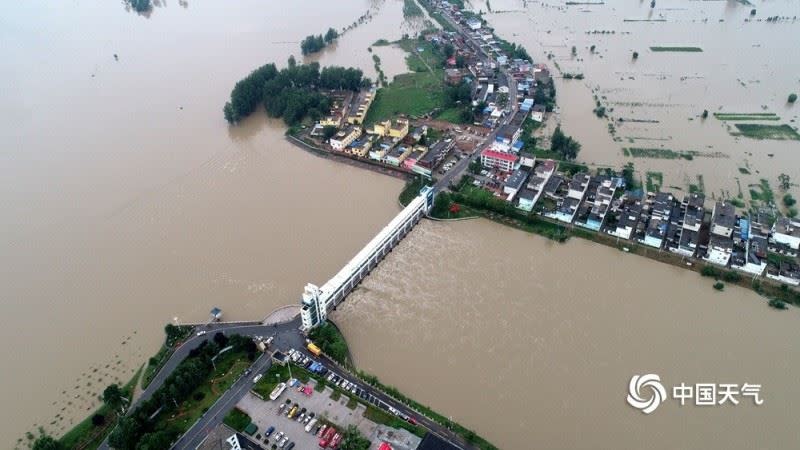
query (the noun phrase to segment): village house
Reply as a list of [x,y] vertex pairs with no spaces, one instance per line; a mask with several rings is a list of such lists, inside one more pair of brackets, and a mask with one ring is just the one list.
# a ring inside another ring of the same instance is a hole
[[348,112],[347,123],[354,125],[359,125],[363,124],[366,115],[374,99],[375,93],[376,91],[374,87],[368,90],[362,90],[351,105],[352,105]]
[[384,157],[383,161],[388,164],[398,168],[408,155],[412,152],[413,148],[409,146],[399,145],[386,152],[388,153]]
[[782,217],[777,220],[773,226],[772,235],[773,240],[778,244],[782,244],[795,251],[800,250],[800,220],[786,217]]
[[503,189],[503,193],[507,195],[506,201],[512,201],[514,197],[524,185],[526,180],[528,176],[528,172],[521,169],[516,169],[509,178],[505,181]]
[[495,168],[507,172],[511,172],[513,169],[517,160],[517,156],[513,154],[499,151],[488,148],[481,151],[481,163],[483,167],[490,168]]
[[351,126],[347,128],[339,131],[335,136],[330,139],[330,144],[333,149],[338,151],[342,151],[359,137],[361,136],[362,132],[361,128],[357,126]]
[[704,258],[707,261],[722,266],[727,266],[733,251],[733,241],[732,237],[736,222],[735,209],[731,203],[717,201],[715,205],[712,216],[711,231],[711,237],[709,242],[707,254]]
[[624,239],[631,239],[640,222],[643,206],[641,199],[634,197],[625,197],[619,209],[616,226],[614,229],[609,231],[609,234]]

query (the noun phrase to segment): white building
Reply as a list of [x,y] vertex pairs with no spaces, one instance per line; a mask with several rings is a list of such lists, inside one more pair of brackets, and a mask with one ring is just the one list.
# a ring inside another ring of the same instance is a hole
[[773,225],[772,236],[775,242],[786,245],[795,250],[800,249],[800,221],[786,217],[782,217],[776,221],[775,225]]

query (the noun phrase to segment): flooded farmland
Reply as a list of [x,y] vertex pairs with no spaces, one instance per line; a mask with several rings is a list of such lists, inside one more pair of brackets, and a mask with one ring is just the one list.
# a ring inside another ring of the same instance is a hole
[[[379,39],[393,40],[428,25],[404,22],[400,0],[269,2],[246,0],[225,3],[159,0],[149,15],[138,15],[121,2],[49,2],[35,0],[5,4],[0,15],[3,91],[0,164],[0,202],[5,212],[0,241],[0,286],[3,304],[0,396],[6,403],[0,423],[0,448],[23,447],[24,433],[40,427],[60,435],[99,405],[98,395],[108,383],[126,381],[160,346],[164,323],[203,321],[215,305],[231,320],[260,318],[276,307],[295,302],[305,282],[324,282],[397,212],[398,180],[310,155],[284,142],[284,124],[256,114],[235,129],[224,124],[221,108],[235,82],[259,64],[299,56],[299,40],[332,27],[347,29],[337,43],[305,61],[360,67],[373,80],[377,75],[368,48]],[[560,246],[483,221],[458,224],[423,223],[337,314],[360,365],[489,438],[503,448],[586,448],[588,443],[617,448],[657,447],[669,437],[679,448],[700,448],[702,429],[720,437],[720,448],[790,447],[800,439],[786,419],[799,394],[790,379],[795,368],[796,312],[777,314],[745,290],[717,294],[694,275],[581,242]],[[624,22],[650,16],[645,3],[586,6],[494,0],[487,18],[507,39],[523,43],[538,60],[551,53],[554,72],[582,72],[584,80],[557,80],[561,107],[557,119],[584,144],[580,159],[600,165],[620,165],[632,159],[639,171],[663,171],[665,184],[686,188],[702,174],[708,195],[735,195],[735,189],[784,172],[799,180],[798,142],[732,138],[724,121],[698,118],[703,109],[738,113],[771,112],[795,126],[797,112],[783,100],[797,85],[797,47],[787,37],[798,30],[794,19],[771,24],[759,19],[796,8],[795,2],[758,3],[756,17],[749,21],[749,8],[734,2],[659,2],[652,14],[666,14],[665,22]],[[630,374],[644,369],[672,378],[764,382],[766,407],[683,412],[672,405],[647,423],[625,405],[622,394]],[[624,157],[622,148],[635,146],[699,151],[692,161]],[[402,51],[391,46],[373,47],[388,78],[405,70]],[[699,45],[704,52],[687,54],[649,52],[656,45]],[[615,135],[608,133],[608,120],[595,117],[595,95],[617,120]],[[745,425],[771,432],[744,434]],[[590,31],[601,28],[617,31],[600,35]]]
[[[492,0],[489,4],[493,12],[483,15],[502,38],[523,44],[535,60],[548,64],[555,78],[560,109],[557,117],[566,131],[584,144],[578,160],[600,166],[620,167],[631,161],[644,181],[647,171],[663,174],[663,188],[687,191],[691,185],[716,198],[740,197],[746,202],[750,201],[748,186],[766,178],[777,191],[777,176],[784,172],[794,181],[800,180],[800,140],[760,140],[737,136],[737,123],[799,126],[800,107],[787,103],[788,94],[800,91],[800,45],[788,36],[800,35],[800,5],[792,1],[759,2],[717,1],[657,1],[654,8],[646,1],[572,2]],[[692,160],[626,156],[625,149],[667,149],[677,152],[695,152]],[[774,113],[778,120],[736,121],[717,119],[713,113]],[[659,47],[696,47],[702,51],[653,51]],[[471,1],[473,9],[488,12],[486,2]],[[598,118],[594,111],[599,105],[605,109],[607,118]],[[563,74],[583,74],[584,79],[564,79]],[[800,191],[795,183],[791,191],[796,197]],[[765,19],[778,16],[777,22]],[[705,109],[710,116],[701,118]]]

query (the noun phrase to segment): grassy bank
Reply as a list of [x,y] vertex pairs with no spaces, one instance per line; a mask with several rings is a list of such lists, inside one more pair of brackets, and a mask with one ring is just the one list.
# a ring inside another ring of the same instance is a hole
[[177,326],[170,324],[165,326],[165,342],[154,356],[150,358],[144,372],[142,379],[142,387],[146,388],[167,360],[171,357],[174,350],[185,339],[191,334],[193,327],[189,326]]
[[[68,449],[94,449],[99,446],[111,430],[115,424],[119,413],[104,403],[101,407],[62,436],[59,440],[64,447]],[[133,376],[121,389],[128,403],[132,402],[132,396],[143,372],[143,368],[141,366]],[[95,425],[92,419],[96,416],[102,416],[104,419],[104,424],[99,426]]]
[[421,189],[428,184],[427,180],[420,176],[413,179],[406,183],[405,187],[404,187],[399,196],[399,202],[404,206],[408,205],[414,198],[418,196]]

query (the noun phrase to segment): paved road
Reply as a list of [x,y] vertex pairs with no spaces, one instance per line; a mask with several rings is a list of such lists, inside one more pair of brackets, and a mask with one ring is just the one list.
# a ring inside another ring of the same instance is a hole
[[[517,93],[517,84],[511,75],[504,68],[503,73],[508,82],[509,92],[509,100],[513,106],[510,114],[507,114],[497,127],[496,126],[483,142],[479,144],[474,153],[468,158],[461,159],[434,184],[434,192],[437,193],[448,188],[453,181],[460,179],[462,175],[472,162],[478,159],[482,150],[493,143],[499,131],[502,127],[510,122],[518,107],[516,99]],[[448,12],[441,15],[459,32],[459,34],[475,48],[483,54],[485,63],[491,62],[491,57],[482,48],[479,43],[472,38],[471,34],[452,18]]]
[[[272,347],[283,348],[298,348],[303,347],[305,343],[304,338],[299,331],[300,323],[300,318],[298,317],[291,321],[276,325],[214,323],[204,326],[200,326],[195,329],[207,332],[201,336],[193,335],[174,351],[170,358],[159,371],[134,404],[149,399],[157,389],[161,387],[165,381],[180,363],[189,355],[190,351],[196,348],[203,342],[213,339],[214,334],[221,332],[228,336],[237,334],[245,336],[275,336]],[[107,439],[98,448],[102,450],[110,450]],[[257,360],[251,367],[253,373],[255,373],[260,360]],[[224,398],[233,388],[223,395]]]
[[413,418],[417,423],[425,428],[430,432],[451,443],[462,449],[472,447],[463,440],[460,436],[439,424],[418,413],[406,405],[396,400],[377,389],[367,384],[349,372],[344,369],[324,355],[316,357],[308,352],[304,347],[296,348],[308,357],[324,364],[329,370],[366,391],[376,399],[373,404],[390,413],[390,406],[406,416]]
[[265,372],[271,365],[271,357],[267,354],[262,354],[251,367],[252,371],[237,380],[185,434],[173,445],[172,449],[181,450],[192,450],[198,447],[211,431],[221,424],[225,417],[254,385],[253,378],[256,374]]

